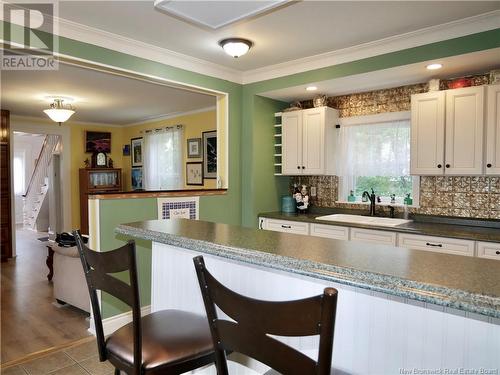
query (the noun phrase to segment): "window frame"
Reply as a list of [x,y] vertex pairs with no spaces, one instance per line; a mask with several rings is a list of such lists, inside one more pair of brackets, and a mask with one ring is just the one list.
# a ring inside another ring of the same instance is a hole
[[[401,111],[399,112],[387,112],[378,114],[370,115],[356,116],[340,118],[339,123],[341,127],[363,125],[378,124],[386,122],[407,121],[411,121],[411,111]],[[336,203],[345,203],[357,205],[367,205],[370,203],[358,201],[354,202],[348,202],[347,198],[351,190],[355,190],[351,183],[346,183],[343,176],[339,173],[338,176],[338,195]],[[413,176],[409,175],[412,179],[412,194],[413,204],[409,207],[419,207],[419,194],[420,176]],[[382,205],[404,206],[403,202],[399,202],[391,204],[390,201],[385,200],[377,204]],[[339,137],[339,142],[341,141],[341,137]],[[338,148],[340,150],[340,143]]]

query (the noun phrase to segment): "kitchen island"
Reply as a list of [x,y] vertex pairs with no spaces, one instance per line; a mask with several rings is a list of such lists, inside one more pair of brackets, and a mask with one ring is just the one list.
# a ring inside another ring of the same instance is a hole
[[[473,369],[498,371],[500,364],[500,261],[426,252],[393,247],[334,240],[259,230],[206,222],[182,220],[155,220],[119,225],[115,231],[124,235],[153,241],[151,311],[169,308],[179,308],[204,313],[203,305],[192,261],[193,257],[200,254],[205,255],[208,268],[224,283],[238,292],[256,298],[272,300],[301,298],[321,293],[324,287],[333,286],[339,290],[339,299],[333,358],[333,367],[346,373],[398,374],[407,369]],[[288,343],[307,353],[314,353],[318,340],[314,338],[286,339]]]

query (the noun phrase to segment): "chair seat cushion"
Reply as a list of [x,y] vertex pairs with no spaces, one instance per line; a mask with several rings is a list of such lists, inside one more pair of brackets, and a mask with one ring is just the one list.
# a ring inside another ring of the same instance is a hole
[[[180,310],[163,310],[145,316],[141,319],[142,325],[142,361],[144,370],[152,370],[166,365],[170,366],[199,358],[213,353],[213,347],[207,317]],[[133,345],[134,339],[132,322],[115,331],[106,341],[106,349],[112,355],[131,365],[133,361]]]

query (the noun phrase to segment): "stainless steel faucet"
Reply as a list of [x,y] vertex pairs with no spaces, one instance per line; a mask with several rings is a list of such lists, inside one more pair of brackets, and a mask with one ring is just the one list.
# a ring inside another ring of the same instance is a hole
[[374,192],[373,187],[371,190],[371,194],[366,191],[363,192],[362,197],[366,197],[365,196],[370,200],[370,216],[375,216],[375,208],[376,196]]

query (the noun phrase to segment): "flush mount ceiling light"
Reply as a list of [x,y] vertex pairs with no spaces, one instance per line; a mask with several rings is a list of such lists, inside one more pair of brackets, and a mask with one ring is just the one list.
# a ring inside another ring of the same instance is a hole
[[250,40],[245,39],[241,38],[228,38],[220,41],[219,44],[227,54],[235,58],[237,58],[247,53],[253,44]]
[[307,88],[306,86],[306,91],[316,91],[317,89],[317,87],[315,86],[308,86]]
[[71,104],[64,104],[64,99],[60,98],[54,98],[51,104],[49,109],[44,110],[44,113],[48,115],[50,119],[56,122],[60,125],[68,120],[75,112]]
[[442,68],[442,64],[438,63],[432,63],[434,64],[430,64],[425,67],[429,70],[436,70]]

